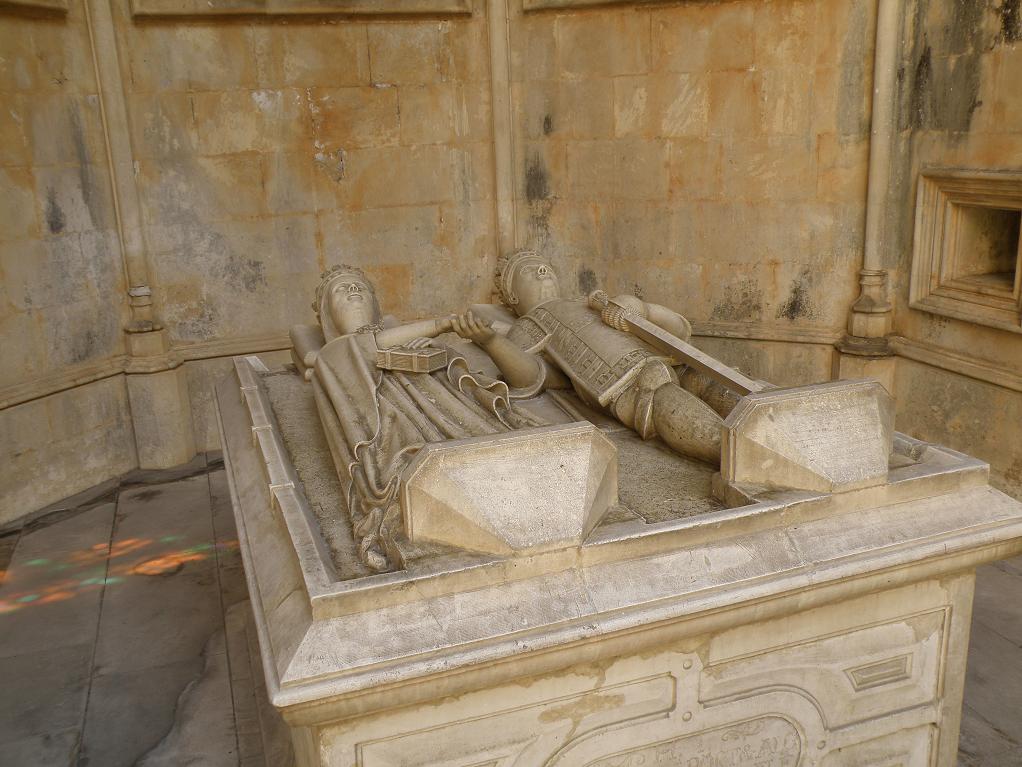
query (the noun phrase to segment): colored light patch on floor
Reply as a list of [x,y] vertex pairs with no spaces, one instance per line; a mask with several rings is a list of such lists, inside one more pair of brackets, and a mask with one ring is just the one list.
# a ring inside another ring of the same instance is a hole
[[[0,616],[30,607],[50,604],[70,599],[88,591],[124,583],[128,578],[167,575],[180,571],[188,564],[205,560],[222,552],[237,552],[238,540],[219,542],[200,541],[180,548],[167,545],[184,542],[184,535],[168,535],[157,540],[145,538],[130,538],[113,544],[97,544],[68,554],[65,559],[37,558],[23,562],[24,569],[15,566],[4,572],[4,584],[0,589]],[[29,581],[31,585],[20,585],[18,581]]]

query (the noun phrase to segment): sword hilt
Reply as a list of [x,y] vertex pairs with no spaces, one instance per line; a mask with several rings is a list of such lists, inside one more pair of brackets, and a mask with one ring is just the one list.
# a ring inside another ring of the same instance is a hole
[[631,313],[627,309],[611,301],[607,293],[602,290],[596,290],[589,294],[588,301],[590,307],[601,311],[601,318],[604,323],[623,332],[629,332],[631,327],[626,318]]

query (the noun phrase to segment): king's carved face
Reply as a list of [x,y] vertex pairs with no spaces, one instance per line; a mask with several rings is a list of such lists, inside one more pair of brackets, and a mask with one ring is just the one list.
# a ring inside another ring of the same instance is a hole
[[560,297],[559,286],[556,273],[549,264],[535,260],[530,260],[520,266],[514,275],[511,284],[514,293],[519,302],[513,306],[518,315],[523,315],[542,304]]
[[363,278],[355,274],[343,273],[337,275],[330,283],[327,289],[327,301],[333,322],[340,333],[344,335],[356,332],[360,328],[377,323],[379,319],[379,309],[372,289]]

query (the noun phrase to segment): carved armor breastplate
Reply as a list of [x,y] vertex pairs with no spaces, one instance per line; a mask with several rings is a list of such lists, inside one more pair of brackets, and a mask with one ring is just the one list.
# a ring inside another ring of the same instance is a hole
[[555,300],[536,308],[518,321],[509,337],[530,351],[543,353],[569,377],[580,395],[603,406],[609,405],[639,373],[649,359],[666,359],[638,338],[604,324],[599,313],[580,300]]

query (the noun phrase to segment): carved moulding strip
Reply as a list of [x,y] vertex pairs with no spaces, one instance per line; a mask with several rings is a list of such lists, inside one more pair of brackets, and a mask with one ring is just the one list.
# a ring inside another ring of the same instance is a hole
[[177,344],[173,346],[174,352],[186,361],[199,360],[257,354],[288,349],[292,346],[287,333],[272,334],[221,339],[185,344]]
[[287,334],[274,334],[265,336],[253,336],[230,339],[224,339],[174,346],[168,355],[150,358],[130,358],[126,355],[121,354],[96,362],[85,363],[27,381],[0,387],[0,410],[59,393],[127,372],[134,373],[157,372],[176,367],[183,362],[263,353],[283,350],[291,347]]
[[890,336],[889,340],[892,351],[898,356],[943,370],[1016,391],[1022,392],[1022,374],[1000,366],[940,347],[920,341],[898,336]]
[[101,361],[73,366],[62,371],[23,382],[13,384],[0,388],[0,410],[11,407],[92,383],[123,373],[127,359],[126,355],[118,355]]
[[471,0],[131,0],[132,15],[137,17],[253,15],[356,15],[379,16],[471,14]]
[[767,323],[719,321],[712,320],[708,321],[692,321],[693,335],[699,337],[730,338],[728,339],[767,341],[831,346],[843,337],[843,331],[824,328],[801,327]]
[[0,0],[0,13],[7,12],[17,12],[22,11],[26,13],[36,14],[40,13],[65,15],[69,9],[68,0]]
[[[572,10],[614,5],[619,6],[625,6],[648,5],[661,2],[664,0],[523,0],[523,10],[527,12],[562,9]],[[680,4],[679,0],[674,0],[673,4]]]
[[617,5],[631,5],[644,4],[650,0],[523,0],[523,10],[527,12],[544,10],[585,8],[598,6]]

